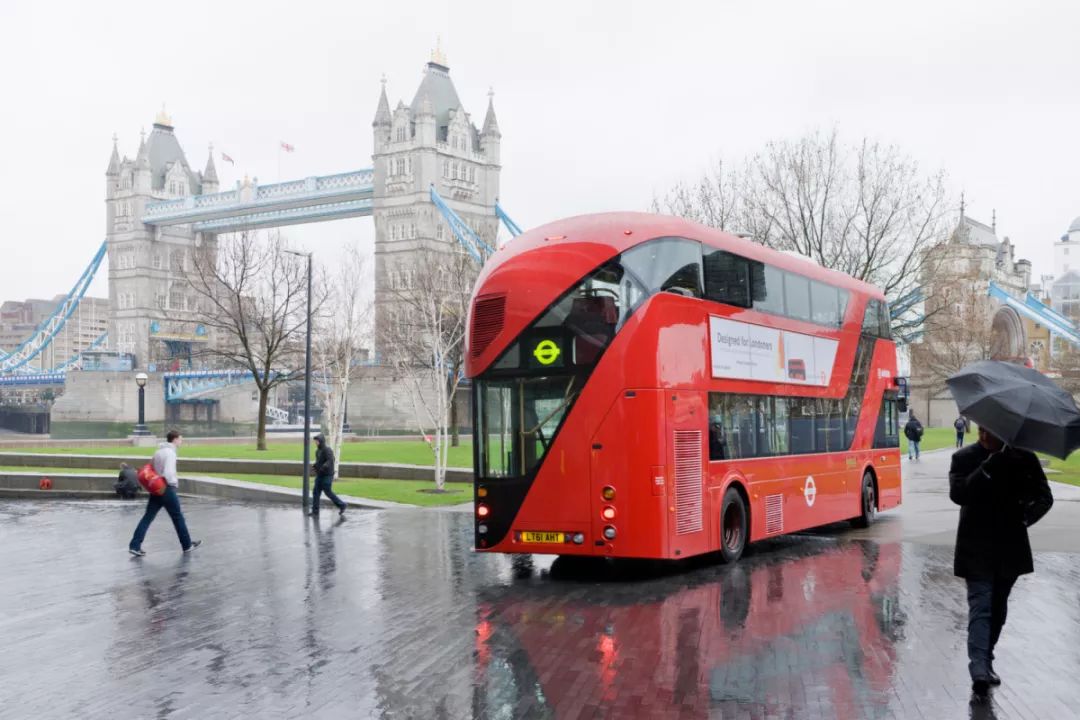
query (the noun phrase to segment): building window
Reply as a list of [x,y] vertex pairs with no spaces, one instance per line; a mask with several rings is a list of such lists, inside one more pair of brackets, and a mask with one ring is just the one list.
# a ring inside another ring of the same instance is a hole
[[1063,253],[1064,255],[1068,255],[1069,253],[1069,249],[1070,248],[1067,247],[1063,248]]
[[152,264],[153,268],[158,270],[162,269],[163,265],[163,256],[159,253],[155,253],[152,260]]
[[406,139],[405,136],[405,129],[402,125],[402,127],[397,128],[396,135],[396,139],[398,142],[402,142]]

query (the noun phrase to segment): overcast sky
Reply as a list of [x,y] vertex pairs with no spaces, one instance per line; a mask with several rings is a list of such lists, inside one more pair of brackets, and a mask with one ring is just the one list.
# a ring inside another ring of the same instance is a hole
[[[120,153],[135,157],[140,127],[148,130],[164,100],[193,169],[203,169],[210,141],[236,159],[237,165],[216,164],[225,188],[247,173],[266,183],[278,179],[279,139],[296,147],[281,163],[282,179],[369,167],[380,75],[386,74],[391,103],[411,99],[439,35],[461,98],[480,125],[491,86],[504,140],[501,202],[524,228],[573,214],[619,209],[647,209],[652,197],[680,179],[694,179],[719,156],[738,159],[769,141],[836,126],[847,141],[866,135],[901,146],[928,172],[945,169],[953,192],[966,191],[970,215],[988,223],[996,207],[999,227],[1035,265],[1035,274],[1051,271],[1052,245],[1080,210],[1080,4],[1073,2],[807,0],[715,2],[337,2],[38,2],[6,0],[0,4],[0,65],[2,72],[0,199],[5,263],[0,264],[0,301],[67,292],[104,237],[104,176],[114,131],[120,136]],[[369,248],[374,235],[369,218],[286,229],[293,242],[330,256],[352,241]]]

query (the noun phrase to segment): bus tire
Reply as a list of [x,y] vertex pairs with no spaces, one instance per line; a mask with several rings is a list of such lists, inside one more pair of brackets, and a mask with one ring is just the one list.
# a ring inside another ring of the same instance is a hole
[[740,558],[746,546],[748,531],[748,514],[746,504],[738,490],[734,487],[729,487],[723,498],[720,515],[720,552],[724,563],[734,563]]
[[876,518],[877,510],[877,496],[873,476],[870,472],[866,472],[863,477],[860,498],[860,515],[852,521],[852,525],[857,528],[868,528],[873,524]]

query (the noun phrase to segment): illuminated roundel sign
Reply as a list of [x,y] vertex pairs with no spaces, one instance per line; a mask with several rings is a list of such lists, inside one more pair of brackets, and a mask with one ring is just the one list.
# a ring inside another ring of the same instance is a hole
[[532,352],[533,356],[538,363],[543,366],[550,366],[556,363],[559,359],[562,353],[558,345],[554,340],[548,339],[544,339],[537,342]]

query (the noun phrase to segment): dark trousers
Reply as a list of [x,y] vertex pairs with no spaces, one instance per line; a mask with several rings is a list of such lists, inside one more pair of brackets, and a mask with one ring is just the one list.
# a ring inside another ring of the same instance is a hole
[[334,505],[340,509],[345,509],[345,504],[332,490],[333,476],[322,476],[315,479],[312,504],[312,513],[319,513],[320,494],[325,493],[327,497]]
[[967,579],[967,589],[969,610],[968,641],[969,669],[972,679],[986,679],[991,669],[994,656],[994,649],[1006,621],[1008,597],[1016,580],[1015,576],[990,579]]
[[963,431],[957,431],[956,436],[956,447],[959,448],[963,446],[965,434]]
[[145,512],[136,529],[129,545],[130,549],[139,550],[150,526],[159,511],[164,507],[172,521],[182,548],[186,551],[191,545],[191,540],[176,489],[170,484],[163,495],[150,495]]

